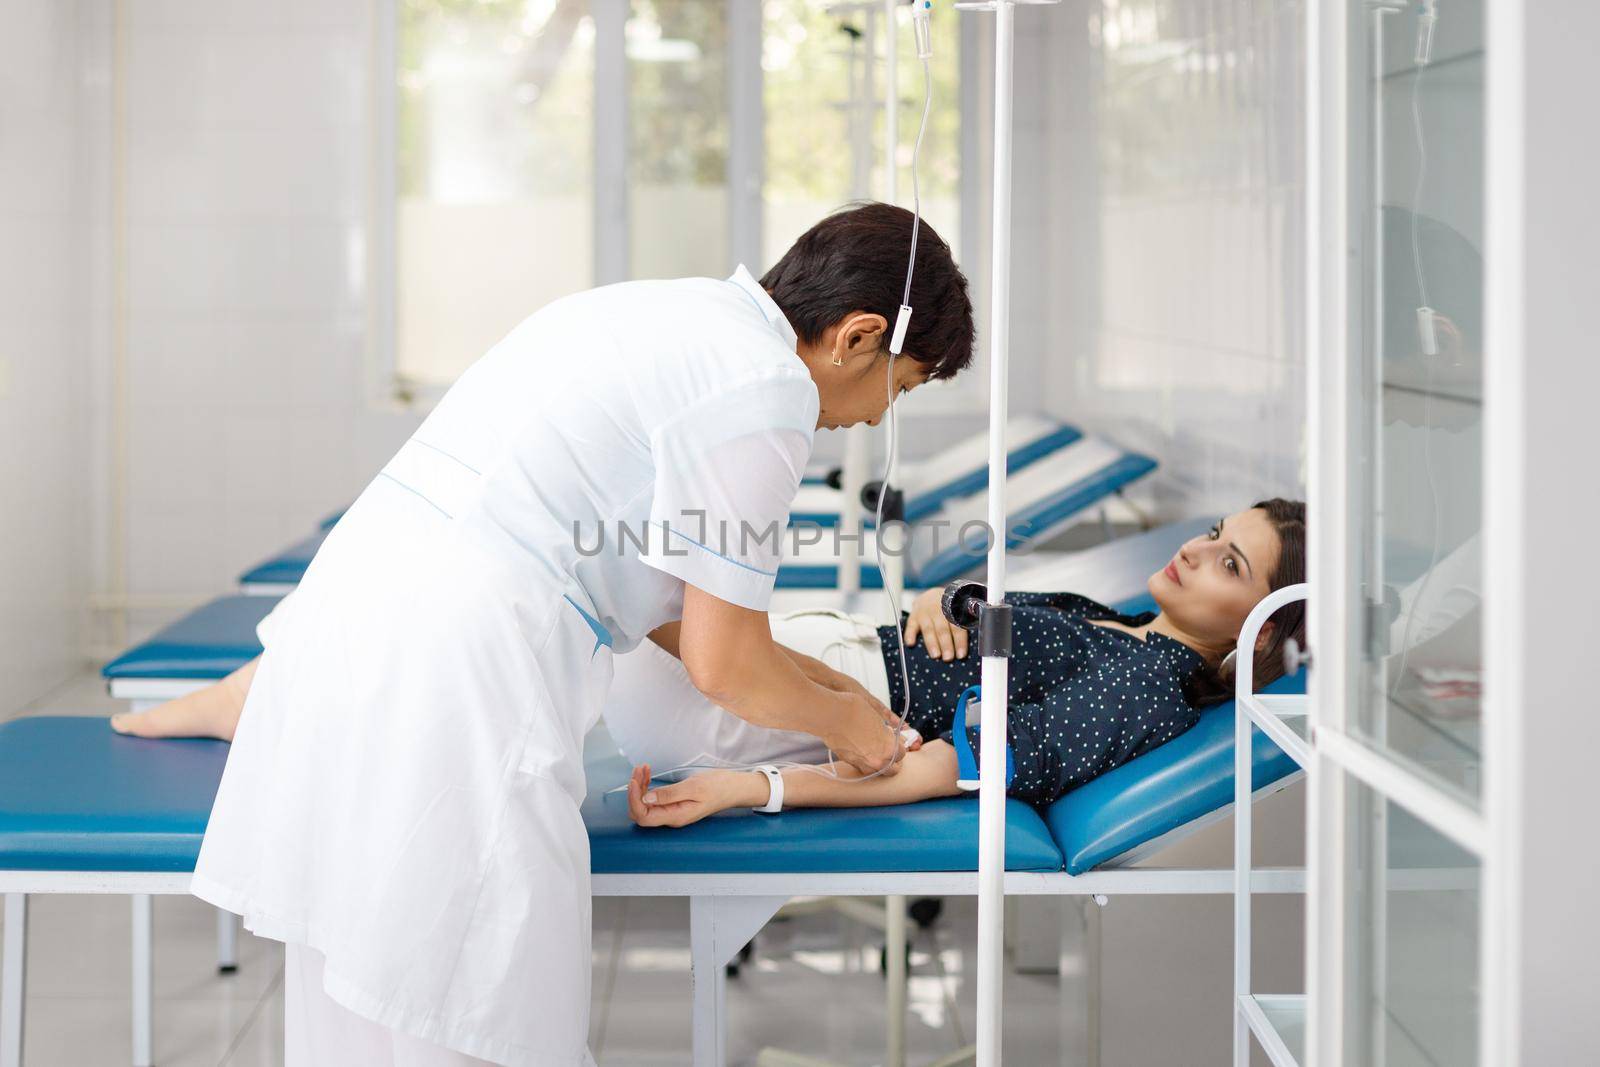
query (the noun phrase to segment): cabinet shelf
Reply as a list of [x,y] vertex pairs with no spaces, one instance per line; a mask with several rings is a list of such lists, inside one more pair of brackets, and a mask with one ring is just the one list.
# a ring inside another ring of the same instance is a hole
[[1306,1008],[1306,997],[1302,994],[1281,995],[1245,994],[1238,997],[1238,1009],[1244,1017],[1252,1033],[1275,1067],[1298,1067],[1304,1060]]

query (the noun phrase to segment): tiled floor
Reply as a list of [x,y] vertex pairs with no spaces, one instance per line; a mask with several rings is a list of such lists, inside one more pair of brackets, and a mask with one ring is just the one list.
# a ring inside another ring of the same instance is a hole
[[[728,985],[729,1063],[753,1066],[762,1048],[782,1048],[841,1065],[882,1064],[885,1038],[885,994],[879,967],[881,935],[832,910],[773,921],[758,938],[755,956]],[[155,1054],[160,1067],[265,1067],[282,1062],[282,948],[246,934],[241,938],[239,971],[225,976],[216,972],[214,912],[196,899],[175,897],[156,900]],[[31,904],[25,1064],[31,1067],[127,1064],[130,1045],[130,906],[125,897],[33,897]],[[600,899],[595,901],[591,1049],[604,1067],[663,1067],[689,1064],[691,1041],[687,903],[676,899]],[[974,905],[970,899],[951,899],[933,929],[914,933],[908,1018],[909,1063],[928,1065],[973,1038]],[[1062,1033],[1064,1013],[1057,978],[1010,975],[1006,987],[1006,1042],[1013,1061],[1031,1065],[1063,1062],[1062,1045],[1077,1047],[1078,1034]],[[27,713],[106,714],[115,709],[93,678],[83,678],[27,709]]]
[[[761,934],[755,956],[728,985],[730,1064],[753,1065],[762,1048],[781,1048],[845,1065],[883,1063],[885,1000],[875,935],[845,917],[827,913],[777,921]],[[163,1067],[268,1067],[282,1062],[282,948],[245,934],[238,972],[219,976],[214,966],[214,924],[211,909],[192,898],[157,899],[155,1061]],[[30,1067],[125,1064],[130,1046],[129,906],[123,897],[34,897],[31,907],[25,1063]],[[688,1064],[690,1051],[687,908],[680,900],[597,900],[590,1047],[602,1065],[649,1067]],[[908,1018],[909,1063],[928,1064],[971,1041],[974,1017],[969,973],[973,913],[968,901],[951,901],[938,927],[915,938]],[[1026,1064],[1060,1063],[1060,998],[1054,977],[1007,976],[1007,1048]]]

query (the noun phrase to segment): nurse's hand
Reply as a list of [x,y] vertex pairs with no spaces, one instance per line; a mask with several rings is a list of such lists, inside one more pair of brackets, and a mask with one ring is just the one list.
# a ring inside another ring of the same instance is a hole
[[913,646],[920,635],[929,656],[947,661],[968,656],[970,634],[967,630],[953,625],[944,616],[941,603],[942,589],[926,590],[914,600],[903,631],[904,645]]
[[709,771],[696,774],[680,782],[652,788],[649,765],[634,767],[627,791],[630,818],[638,825],[649,827],[681,827],[735,806],[755,807],[766,803],[765,797],[758,798],[753,794],[767,790],[766,779],[759,775],[729,771]]
[[844,706],[843,713],[834,731],[822,739],[836,758],[848,764],[864,775],[892,775],[898,772],[898,763],[906,751],[904,738],[899,734],[904,724],[889,708],[869,695],[865,696],[840,693]]

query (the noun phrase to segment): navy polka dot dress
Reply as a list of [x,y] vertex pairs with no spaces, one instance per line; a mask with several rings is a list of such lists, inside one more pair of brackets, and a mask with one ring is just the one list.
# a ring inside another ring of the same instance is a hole
[[[1200,713],[1183,696],[1182,681],[1204,663],[1201,656],[1180,642],[1155,632],[1142,638],[1091,622],[1100,618],[1139,627],[1155,615],[1125,616],[1075,593],[1022,593],[1005,596],[1013,608],[1013,636],[1009,680],[1008,736],[1017,772],[1008,793],[1035,803],[1046,803],[1193,727]],[[980,681],[981,659],[974,639],[967,657],[947,662],[930,655],[920,635],[917,644],[904,650],[912,695],[907,720],[926,739],[949,739],[959,694]],[[900,710],[905,689],[897,649],[901,634],[895,626],[879,627],[894,710]],[[969,736],[976,753],[980,744],[969,723]]]

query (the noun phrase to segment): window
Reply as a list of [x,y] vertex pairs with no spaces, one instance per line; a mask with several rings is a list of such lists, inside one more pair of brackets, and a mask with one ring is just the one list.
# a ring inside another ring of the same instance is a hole
[[402,0],[398,8],[395,137],[395,374],[401,389],[439,390],[533,311],[551,300],[592,285],[593,91],[593,27],[588,0]]
[[[878,8],[838,13],[808,0],[766,0],[763,57],[766,124],[764,266],[773,262],[815,221],[854,198],[884,198],[887,187],[884,177],[883,24]],[[919,165],[923,217],[951,244],[960,261],[960,21],[952,10],[933,20],[934,56],[932,63],[933,103]],[[909,205],[911,198],[911,155],[923,98],[922,70],[911,44],[910,20],[902,14],[896,34],[899,90],[898,202]]]
[[[401,0],[397,7],[379,6],[381,48],[396,59],[378,100],[393,113],[379,125],[380,203],[392,192],[393,213],[380,216],[371,253],[380,270],[377,347],[395,395],[406,402],[435,396],[529,313],[564,295],[622,277],[726,276],[740,257],[759,275],[815,220],[857,197],[884,197],[883,9],[875,5],[841,15],[812,0],[750,0],[748,9],[725,0]],[[955,247],[960,243],[960,20],[952,15],[934,21],[933,107],[919,167],[924,217]],[[906,11],[899,12],[899,202],[909,203],[911,151],[924,90]]]
[[630,234],[629,238],[631,277],[640,278],[700,276],[722,277],[731,273],[727,176],[729,142],[727,48],[727,4],[721,0],[632,0],[626,29],[629,117]]

